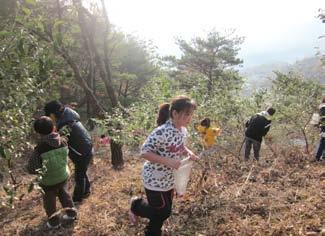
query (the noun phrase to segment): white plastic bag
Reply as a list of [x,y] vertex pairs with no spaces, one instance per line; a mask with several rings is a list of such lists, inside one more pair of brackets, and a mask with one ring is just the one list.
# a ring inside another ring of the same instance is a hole
[[310,123],[311,125],[315,125],[319,124],[319,121],[320,117],[318,113],[313,113]]
[[186,193],[186,188],[189,180],[192,167],[193,163],[194,162],[189,159],[191,158],[188,158],[181,160],[181,164],[179,168],[176,170],[174,170],[175,189],[178,195],[184,195],[185,191]]

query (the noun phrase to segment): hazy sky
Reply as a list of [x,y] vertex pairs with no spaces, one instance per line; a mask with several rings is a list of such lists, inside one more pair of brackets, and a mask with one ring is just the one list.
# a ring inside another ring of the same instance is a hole
[[317,39],[320,35],[325,34],[325,26],[317,17],[319,8],[325,9],[325,0],[319,0],[206,0],[106,0],[106,4],[110,21],[125,32],[134,34],[143,39],[150,40],[158,47],[158,52],[163,55],[179,55],[180,53],[175,43],[175,37],[181,37],[188,40],[194,36],[203,36],[212,28],[222,32],[226,29],[235,28],[238,36],[245,36],[245,41],[241,48],[240,57],[244,59],[244,66],[248,66],[281,61],[292,62],[299,59],[316,54],[314,47],[319,46],[324,51],[325,40]]

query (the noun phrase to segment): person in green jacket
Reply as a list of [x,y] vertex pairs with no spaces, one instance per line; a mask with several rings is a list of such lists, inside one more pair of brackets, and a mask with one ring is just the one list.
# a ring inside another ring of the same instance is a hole
[[28,168],[29,173],[41,175],[39,185],[44,190],[43,199],[43,204],[48,217],[47,227],[51,229],[60,227],[60,220],[58,214],[56,214],[56,197],[58,197],[61,204],[65,210],[65,214],[63,216],[63,220],[72,221],[76,219],[77,214],[71,197],[66,189],[66,184],[70,174],[68,166],[68,149],[66,141],[62,138],[60,136],[55,130],[53,122],[50,117],[42,116],[35,121],[34,126],[34,130],[39,134],[40,138],[38,143],[29,159],[27,168]]

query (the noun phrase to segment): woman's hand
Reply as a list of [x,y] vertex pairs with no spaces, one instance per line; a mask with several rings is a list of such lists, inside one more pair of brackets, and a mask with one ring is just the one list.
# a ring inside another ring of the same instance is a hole
[[178,169],[180,167],[181,163],[181,162],[182,161],[173,159],[169,158],[166,158],[167,162],[166,165],[171,168],[176,169]]
[[198,156],[194,154],[191,150],[186,147],[187,148],[185,148],[190,159],[190,160],[195,161],[196,161],[200,158]]
[[189,156],[190,160],[195,161],[199,160],[199,157],[192,152],[188,154],[190,155]]

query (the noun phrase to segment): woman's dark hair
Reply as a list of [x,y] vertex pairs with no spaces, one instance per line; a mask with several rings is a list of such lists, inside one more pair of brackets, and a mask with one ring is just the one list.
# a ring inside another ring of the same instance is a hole
[[54,114],[56,118],[59,118],[64,110],[64,105],[60,102],[55,100],[50,102],[45,105],[44,110],[46,116],[51,116],[49,115]]
[[170,104],[168,103],[164,103],[160,105],[158,115],[157,122],[156,120],[157,126],[159,126],[165,123],[168,119],[170,115],[169,112]]
[[43,116],[39,118],[34,122],[34,129],[36,132],[40,134],[45,135],[52,133],[54,126],[53,122],[50,117],[44,116]]
[[159,126],[165,123],[170,117],[173,118],[172,114],[174,110],[178,112],[188,112],[192,111],[196,109],[196,104],[194,100],[192,100],[186,96],[183,95],[173,98],[170,104],[168,103],[164,103],[160,105],[158,115],[157,121],[157,125]]
[[201,120],[200,125],[205,127],[208,128],[210,127],[210,124],[211,122],[209,118],[205,118]]

